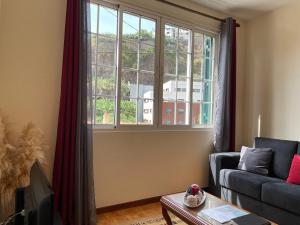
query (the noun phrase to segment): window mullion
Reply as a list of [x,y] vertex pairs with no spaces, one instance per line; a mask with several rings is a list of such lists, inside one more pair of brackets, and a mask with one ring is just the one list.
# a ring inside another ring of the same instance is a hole
[[117,84],[116,103],[116,111],[115,115],[116,127],[119,127],[120,125],[120,118],[121,94],[121,82],[122,64],[122,33],[123,27],[122,29],[123,19],[123,12],[122,8],[119,8],[118,13],[118,31],[117,35],[118,39],[117,54]]
[[162,96],[160,93],[160,87],[161,67],[161,63],[160,63],[162,47],[161,43],[162,31],[162,21],[157,19],[156,22],[155,42],[155,59],[154,78],[154,85],[153,92],[154,90],[153,97],[153,126],[158,127],[160,126],[160,116],[159,116],[161,112],[160,107],[161,109],[161,102]]
[[163,104],[164,101],[163,96],[163,87],[164,69],[164,54],[165,48],[164,44],[165,38],[165,22],[161,19],[160,27],[159,28],[160,33],[159,48],[159,58],[158,65],[159,63],[158,78],[158,94],[157,98],[158,98],[157,103],[159,107],[158,108],[158,117],[157,115],[158,122],[158,126],[161,127],[162,127],[163,123],[162,125]]
[[178,54],[179,56],[179,27],[177,27],[177,31],[176,48],[176,64],[175,73],[176,77],[175,86],[175,96],[174,113],[174,125],[177,125],[177,103],[178,95],[177,91],[178,83],[178,78],[179,74],[178,76],[179,59]]
[[96,124],[96,113],[97,93],[97,88],[96,88],[98,80],[98,63],[98,34],[100,33],[99,30],[99,21],[100,15],[99,17],[100,12],[99,8],[101,7],[98,5],[97,5],[97,22],[96,39],[96,50],[95,55],[96,59],[95,74],[95,81],[94,96],[94,100],[93,117],[93,123]]
[[139,17],[138,37],[137,54],[137,72],[136,77],[137,75],[137,80],[136,84],[137,86],[136,91],[137,89],[136,98],[136,125],[140,124],[139,123],[139,98],[140,100],[139,96],[140,88],[139,82],[140,78],[140,57],[141,39],[140,40],[141,32],[141,17]]
[[194,55],[194,31],[191,31],[190,42],[191,43],[189,47],[189,51],[191,52],[190,57],[190,65],[189,69],[190,81],[190,94],[189,98],[190,104],[189,121],[189,126],[192,127],[193,127],[192,121],[193,101],[193,73]]

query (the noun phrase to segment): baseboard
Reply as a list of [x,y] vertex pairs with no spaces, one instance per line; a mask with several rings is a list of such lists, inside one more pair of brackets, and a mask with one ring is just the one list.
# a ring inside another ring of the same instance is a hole
[[[154,197],[138,200],[130,202],[123,203],[110,206],[103,207],[95,209],[97,214],[108,212],[110,212],[114,211],[128,208],[135,207],[148,204],[159,202],[162,196],[157,196],[155,197]],[[205,191],[206,191],[209,189],[206,187],[201,188]]]
[[154,197],[138,200],[130,202],[118,204],[115,205],[98,208],[96,209],[96,213],[98,214],[108,212],[124,209],[128,208],[135,207],[148,204],[159,202],[161,196],[157,196],[155,197]]

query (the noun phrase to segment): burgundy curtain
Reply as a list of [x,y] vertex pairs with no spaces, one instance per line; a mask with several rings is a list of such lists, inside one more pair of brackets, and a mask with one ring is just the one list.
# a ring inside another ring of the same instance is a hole
[[217,87],[217,91],[216,108],[214,130],[214,146],[216,152],[226,152],[235,150],[235,137],[236,115],[236,25],[237,27],[236,20],[227,17],[226,22],[222,23],[220,39],[220,50],[219,59]]
[[89,11],[89,0],[67,0],[67,7],[65,27],[65,34],[61,86],[61,92],[55,157],[53,173],[54,207],[59,212],[62,219],[63,225],[92,225],[96,223],[95,216],[95,205],[93,179],[92,140],[92,124],[90,124],[90,111],[91,104],[89,104],[90,96],[90,64]]

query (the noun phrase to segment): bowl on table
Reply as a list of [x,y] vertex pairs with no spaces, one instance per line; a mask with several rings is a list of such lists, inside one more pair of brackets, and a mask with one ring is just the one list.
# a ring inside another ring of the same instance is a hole
[[198,207],[204,203],[206,198],[206,193],[196,184],[192,184],[187,190],[184,197],[184,205],[190,208],[194,208]]

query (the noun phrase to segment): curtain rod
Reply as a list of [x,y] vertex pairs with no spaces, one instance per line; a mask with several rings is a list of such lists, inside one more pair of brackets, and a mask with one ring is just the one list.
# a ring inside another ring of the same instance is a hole
[[[157,0],[155,1],[161,2],[165,4],[167,4],[171,6],[172,6],[188,11],[202,16],[207,17],[211,19],[216,20],[221,22],[225,22],[225,19],[219,18],[202,12],[186,7],[180,5],[164,0]],[[240,23],[239,25],[237,22],[236,27],[240,27]]]

